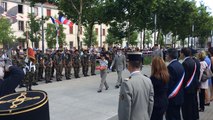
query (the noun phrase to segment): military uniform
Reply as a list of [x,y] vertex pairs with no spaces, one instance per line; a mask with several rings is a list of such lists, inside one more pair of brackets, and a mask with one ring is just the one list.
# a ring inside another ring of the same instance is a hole
[[71,79],[71,61],[72,63],[71,59],[72,61],[71,55],[69,51],[66,51],[65,55],[64,53],[64,60],[65,72],[65,76],[67,80],[70,79]]
[[38,80],[44,79],[43,78],[43,74],[44,66],[44,62],[42,53],[38,53],[38,57],[37,55],[38,59],[37,57],[39,69],[38,70]]
[[103,87],[105,86],[105,87],[107,91],[109,87],[106,81],[107,73],[108,61],[106,59],[103,59],[99,60],[99,62],[101,67],[105,67],[107,69],[102,69],[100,70],[101,82],[99,89],[97,92],[102,92]]
[[[118,116],[119,120],[150,120],[154,103],[154,91],[152,83],[150,79],[141,74],[140,69],[140,67],[138,68],[135,67],[131,74],[129,78],[124,80],[121,85],[119,101],[118,114]],[[141,61],[141,54],[137,53],[137,54],[132,53],[128,55],[129,61]]]
[[82,72],[85,77],[88,76],[89,60],[89,53],[88,55],[87,51],[84,51],[83,55],[81,57],[82,71]]
[[52,59],[50,54],[48,53],[47,52],[44,56],[44,60],[45,72],[45,81],[46,83],[50,83],[51,82],[50,79],[51,81],[51,77],[52,63]]
[[120,84],[121,86],[122,80],[122,72],[126,67],[126,59],[125,55],[123,55],[121,51],[119,52],[118,52],[117,56],[116,54],[111,65],[111,69],[115,64],[115,66],[117,73],[118,77],[117,82],[115,87],[118,88],[119,88]]
[[80,78],[79,74],[80,68],[80,57],[78,51],[75,51],[75,53],[72,60],[73,63],[72,63],[74,70],[74,74],[75,78]]
[[97,55],[93,52],[90,56],[91,70],[91,75],[97,75],[95,73],[96,65],[96,61]]
[[62,75],[61,77],[63,66],[63,60],[62,55],[59,50],[58,50],[54,58],[54,62],[56,70],[56,79],[57,81],[61,81],[62,79]]
[[[19,55],[17,61],[17,66],[23,70],[25,66],[24,55],[23,53],[19,53]],[[25,84],[24,79],[22,79],[19,85],[20,89],[21,87],[25,87],[24,84],[24,82]]]
[[27,64],[26,62],[25,70],[24,70],[26,74],[25,76],[25,80],[26,88],[28,91],[33,89],[32,88],[33,83],[37,82],[35,80],[34,74],[35,72],[36,67],[35,69],[35,66],[32,61],[28,60]]

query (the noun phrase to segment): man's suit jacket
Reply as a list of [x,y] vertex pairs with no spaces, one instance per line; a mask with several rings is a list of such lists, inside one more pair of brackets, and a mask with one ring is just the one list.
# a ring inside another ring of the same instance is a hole
[[154,91],[153,86],[150,79],[149,78],[144,76],[139,72],[140,73],[133,74],[130,79],[126,79],[121,85],[119,103],[118,114],[119,120],[150,120],[154,103]]
[[125,55],[120,55],[120,56],[116,54],[114,58],[111,66],[114,66],[115,64],[115,69],[118,71],[123,71],[126,67],[126,59]]
[[197,70],[199,66],[198,67],[195,61],[191,58],[189,57],[185,59],[182,64],[184,68],[185,72],[184,82],[183,83],[184,91],[187,93],[195,93],[197,90],[197,80],[199,79],[195,78],[198,76],[196,76],[196,72],[195,71],[195,75],[193,79],[192,80],[191,84],[187,87],[187,83],[188,83],[193,74],[195,69],[195,64],[196,66],[196,70]]
[[12,65],[9,69],[9,73],[6,75],[5,76],[4,80],[0,80],[0,97],[5,95],[10,94],[15,92],[15,89],[24,78],[24,74],[23,70],[17,67],[13,66]]
[[[183,76],[184,72],[185,72],[183,67],[181,63],[180,63],[176,60],[172,61],[168,66],[168,68],[167,66],[170,76],[170,77],[168,89],[168,97],[172,92],[172,90],[173,92],[178,83],[180,83],[180,81]],[[183,85],[182,85],[176,96],[173,97],[169,99],[169,104],[176,105],[182,105],[184,100]]]

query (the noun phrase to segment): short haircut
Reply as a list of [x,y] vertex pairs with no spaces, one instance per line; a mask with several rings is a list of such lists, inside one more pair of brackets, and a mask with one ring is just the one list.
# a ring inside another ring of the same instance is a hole
[[188,48],[182,48],[181,50],[181,54],[182,52],[186,58],[187,57],[191,55],[191,50]]
[[167,51],[167,55],[172,59],[177,59],[178,57],[178,51],[174,48],[169,48]]
[[128,65],[134,68],[141,68],[141,61],[129,61],[128,63],[130,64]]

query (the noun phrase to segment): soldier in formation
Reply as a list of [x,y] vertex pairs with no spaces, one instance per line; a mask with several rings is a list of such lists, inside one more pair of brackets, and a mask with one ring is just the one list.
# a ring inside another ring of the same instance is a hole
[[80,56],[78,50],[75,50],[74,55],[72,60],[72,64],[74,69],[74,74],[75,78],[80,78],[79,74],[80,70],[80,62],[81,64],[80,60]]
[[47,83],[51,83],[51,73],[53,61],[52,63],[51,53],[50,55],[51,51],[48,49],[47,48],[46,53],[44,56],[44,61],[45,75],[45,82]]
[[58,81],[62,81],[62,75],[63,63],[62,50],[57,50],[56,54],[54,58],[54,63],[56,70],[56,80]]
[[65,72],[65,76],[67,80],[71,79],[71,69],[72,63],[71,65],[72,61],[72,57],[71,54],[69,50],[66,50],[64,56],[64,62]]
[[82,72],[85,77],[90,76],[88,75],[89,61],[89,55],[87,50],[84,50],[83,52],[83,56],[82,54],[81,58]]

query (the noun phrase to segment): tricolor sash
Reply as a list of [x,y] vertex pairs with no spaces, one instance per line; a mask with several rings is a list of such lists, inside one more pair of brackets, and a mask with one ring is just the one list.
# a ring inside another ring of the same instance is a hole
[[186,88],[188,88],[191,84],[194,78],[196,71],[197,67],[195,62],[195,65],[194,70],[192,75],[188,81],[185,87]]
[[180,90],[182,86],[185,74],[185,72],[184,72],[181,78],[181,79],[175,88],[168,97],[169,99],[175,97],[178,93]]

